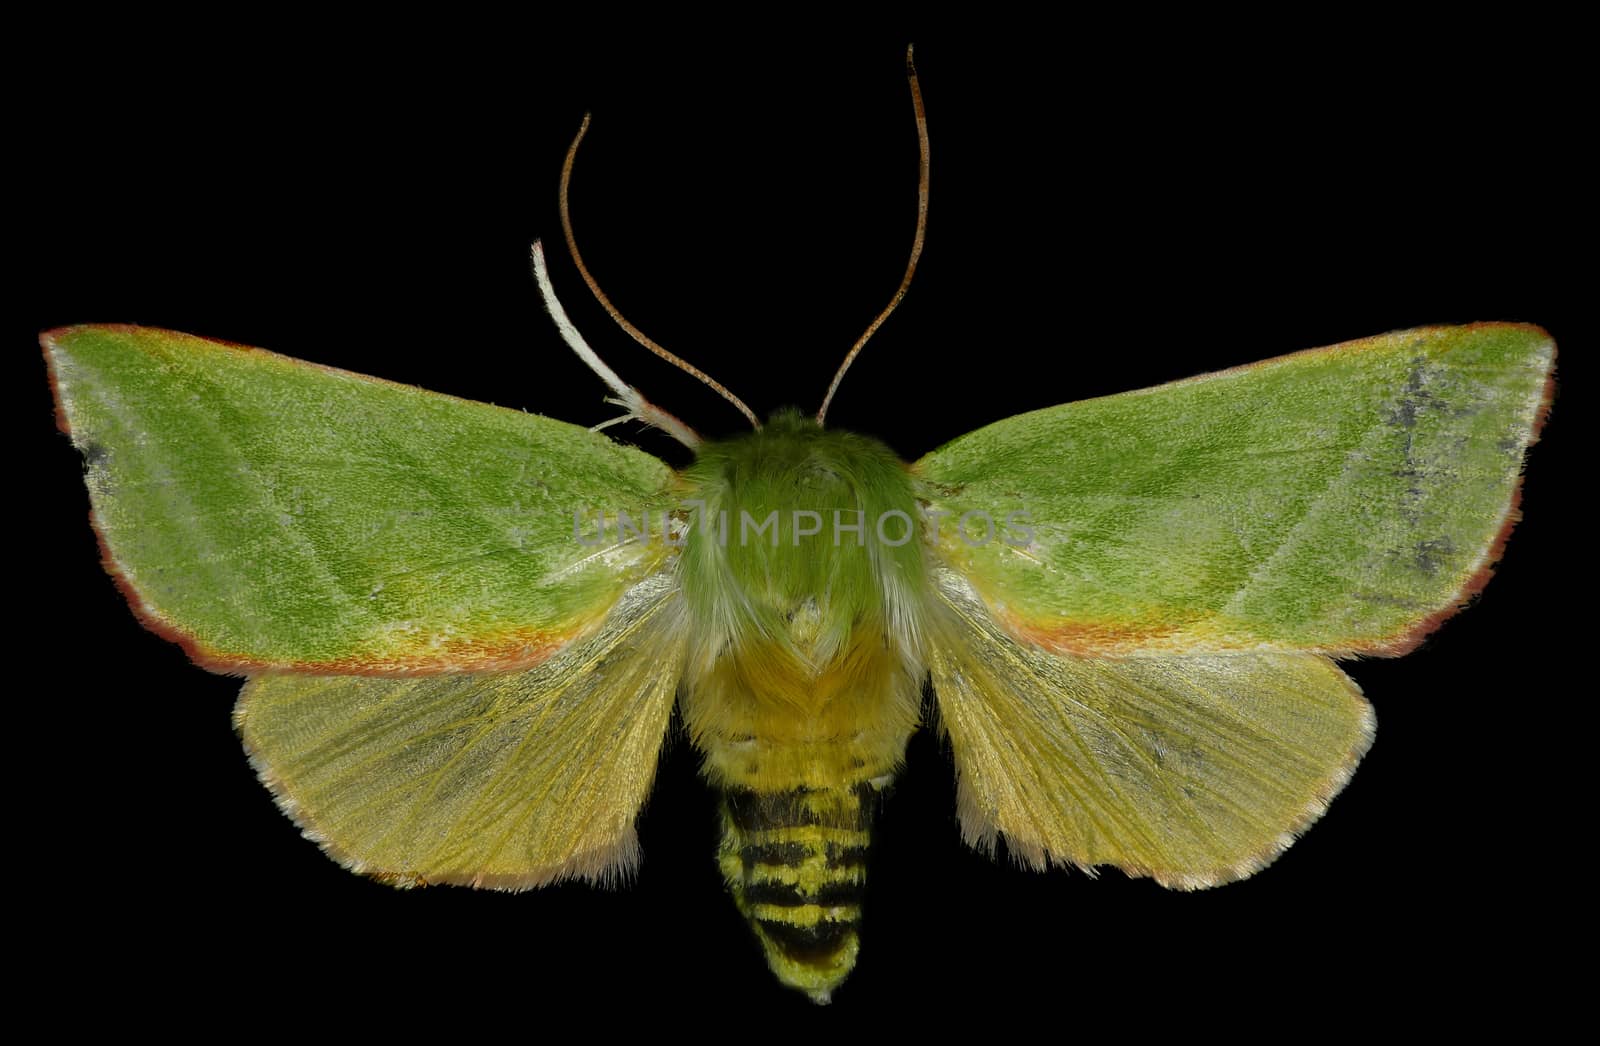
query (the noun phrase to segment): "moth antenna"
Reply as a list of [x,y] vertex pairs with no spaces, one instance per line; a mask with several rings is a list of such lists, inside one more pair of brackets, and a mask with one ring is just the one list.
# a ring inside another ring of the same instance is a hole
[[535,279],[547,310],[567,344],[616,394],[617,398],[606,400],[626,408],[628,414],[597,426],[595,430],[630,419],[635,419],[664,431],[692,450],[699,446],[701,439],[695,432],[671,414],[653,405],[637,390],[626,383],[600,359],[575,328],[555,294],[549,275],[541,243],[535,240],[531,251]]
[[823,423],[830,404],[845,374],[870,338],[899,304],[908,290],[924,245],[928,210],[930,177],[930,148],[924,106],[914,62],[912,45],[907,47],[906,65],[917,127],[920,153],[920,165],[917,224],[909,260],[903,279],[887,306],[882,310],[848,352],[831,383],[816,417],[819,425]]
[[744,415],[758,431],[762,427],[758,418],[748,406],[723,385],[699,369],[655,342],[630,323],[610,301],[587,269],[576,243],[569,207],[569,187],[576,154],[590,124],[590,114],[586,113],[575,138],[569,147],[561,172],[559,195],[559,210],[567,247],[575,265],[592,294],[618,325],[643,347],[701,381],[729,402]]

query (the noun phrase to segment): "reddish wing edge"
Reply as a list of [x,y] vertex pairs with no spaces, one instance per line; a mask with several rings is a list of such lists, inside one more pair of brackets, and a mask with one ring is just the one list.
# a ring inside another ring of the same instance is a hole
[[[1461,325],[1436,325],[1392,331],[1385,334],[1307,349],[1170,382],[1135,391],[1150,392],[1242,373],[1295,358],[1350,351],[1354,347],[1401,333],[1489,328],[1516,328],[1535,333],[1551,344],[1550,366],[1515,481],[1497,532],[1476,569],[1446,604],[1393,637],[1363,644],[1312,651],[1336,658],[1365,656],[1400,657],[1416,649],[1445,622],[1471,604],[1488,583],[1521,516],[1521,500],[1527,452],[1538,442],[1556,393],[1555,367],[1557,351],[1555,339],[1542,327],[1532,323],[1487,321]],[[1097,649],[1067,638],[1068,632],[1052,626],[1033,627],[1001,614],[1000,623],[1019,641],[1072,656],[1118,656],[1117,649]]]
[[[100,552],[100,562],[140,624],[154,634],[179,646],[195,665],[219,674],[240,677],[272,671],[314,674],[393,676],[436,674],[452,670],[505,671],[535,667],[585,630],[587,624],[561,634],[531,634],[520,643],[513,641],[484,650],[465,648],[443,652],[438,659],[409,665],[352,659],[306,663],[269,663],[208,648],[200,640],[167,620],[145,601],[112,550],[92,503],[87,514]],[[140,332],[164,329],[128,324],[83,324],[48,329],[39,338],[55,409],[56,428],[76,443],[62,396],[52,349],[56,338],[80,330]],[[472,402],[421,388],[300,360],[292,360],[295,364],[371,382],[415,390],[465,403]],[[274,355],[271,351],[231,341],[194,335],[183,335],[222,347]]]
[[1506,509],[1496,536],[1488,547],[1477,570],[1445,606],[1424,618],[1391,642],[1357,649],[1352,653],[1386,657],[1402,656],[1416,649],[1447,621],[1472,603],[1488,584],[1516,525],[1522,519],[1521,504],[1527,454],[1539,441],[1556,393],[1555,365],[1558,351],[1555,340],[1543,328],[1533,324],[1518,323],[1514,324],[1476,323],[1470,327],[1518,327],[1537,332],[1551,343],[1551,361],[1529,436]]

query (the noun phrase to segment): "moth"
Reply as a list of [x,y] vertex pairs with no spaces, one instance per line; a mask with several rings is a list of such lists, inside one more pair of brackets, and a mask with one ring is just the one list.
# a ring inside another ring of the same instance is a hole
[[[1000,421],[906,465],[875,441],[824,427],[824,414],[782,413],[745,437],[705,442],[605,369],[623,409],[696,445],[695,463],[680,472],[594,431],[183,335],[138,328],[76,327],[44,336],[62,424],[81,451],[105,559],[141,619],[210,668],[249,674],[236,719],[253,762],[287,813],[349,868],[402,885],[449,883],[518,890],[569,877],[607,881],[637,861],[634,826],[673,707],[679,708],[722,800],[721,870],[779,979],[825,1002],[856,962],[873,813],[925,711],[926,682],[955,759],[963,837],[1035,865],[1112,866],[1183,889],[1246,877],[1288,846],[1342,786],[1373,735],[1370,709],[1331,658],[1407,651],[1482,585],[1514,518],[1518,473],[1547,401],[1554,346],[1538,328],[1493,324],[1402,332]],[[569,341],[576,338],[541,266],[541,285]]]

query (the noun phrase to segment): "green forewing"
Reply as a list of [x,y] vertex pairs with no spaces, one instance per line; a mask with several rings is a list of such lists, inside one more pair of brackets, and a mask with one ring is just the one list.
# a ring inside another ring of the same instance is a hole
[[132,327],[76,327],[45,335],[62,423],[87,458],[91,502],[108,558],[145,620],[183,642],[198,660],[217,667],[393,672],[504,667],[536,663],[598,616],[660,555],[659,543],[584,545],[575,537],[574,512],[582,513],[593,541],[595,512],[659,508],[672,474],[660,461],[577,426],[177,333]]
[[[1481,582],[1513,517],[1521,464],[1546,398],[1555,347],[1544,331],[1523,324],[1418,329],[1302,353],[1159,387],[1022,414],[958,438],[916,464],[929,508],[952,513],[938,531],[942,556],[971,581],[1010,631],[1055,650],[1084,654],[1296,648],[1330,653],[1404,651]],[[963,513],[988,513],[997,527],[987,544],[982,516],[969,519],[969,543],[956,523]]]

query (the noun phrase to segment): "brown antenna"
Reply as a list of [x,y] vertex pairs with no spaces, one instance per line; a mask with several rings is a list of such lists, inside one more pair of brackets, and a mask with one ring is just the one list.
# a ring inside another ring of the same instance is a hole
[[577,247],[570,215],[568,195],[571,176],[576,154],[590,123],[590,114],[585,114],[579,130],[568,150],[561,173],[559,196],[559,209],[567,246],[575,265],[592,294],[618,325],[640,344],[663,359],[698,379],[722,396],[744,415],[758,431],[761,427],[760,421],[751,409],[724,386],[699,369],[663,347],[648,337],[626,319],[608,299],[588,270]]
[[910,257],[903,279],[887,306],[881,311],[851,348],[832,380],[816,417],[819,426],[823,423],[830,404],[845,374],[870,338],[894,310],[906,294],[915,271],[925,240],[929,195],[930,173],[930,149],[925,112],[913,58],[913,46],[907,46],[906,63],[919,140],[920,166],[917,225]]

